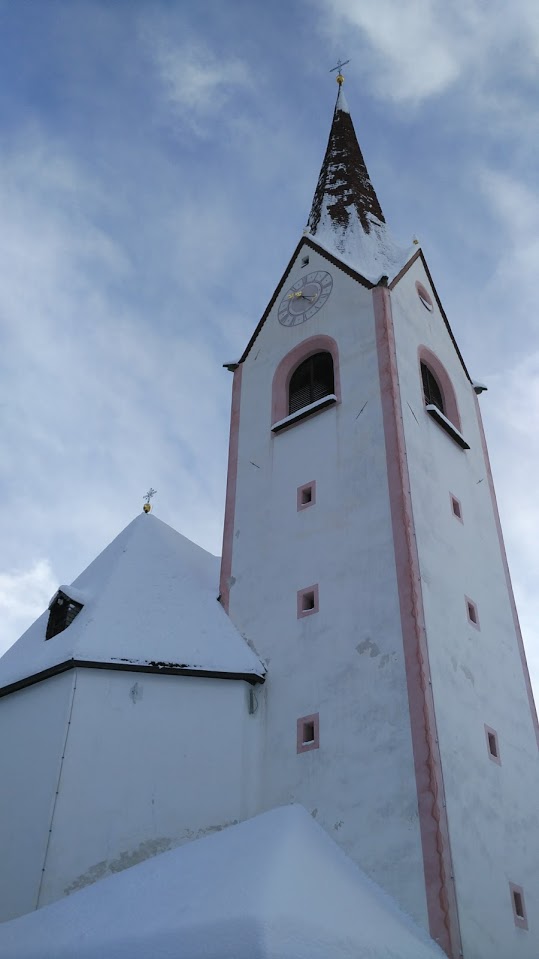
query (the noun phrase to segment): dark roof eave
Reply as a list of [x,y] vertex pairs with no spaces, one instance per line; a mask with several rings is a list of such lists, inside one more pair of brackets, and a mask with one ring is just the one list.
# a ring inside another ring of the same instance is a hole
[[22,689],[41,682],[73,668],[86,668],[118,671],[135,672],[232,680],[242,680],[252,685],[265,683],[265,674],[259,674],[200,669],[177,665],[153,663],[109,662],[104,662],[85,660],[69,659],[36,673],[6,685],[0,688],[0,698]]

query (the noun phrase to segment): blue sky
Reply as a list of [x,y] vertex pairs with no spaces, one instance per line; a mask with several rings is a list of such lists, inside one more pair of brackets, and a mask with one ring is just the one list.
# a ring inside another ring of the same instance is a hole
[[512,0],[510,17],[502,0],[409,0],[291,0],[287,2],[102,0],[0,1],[0,289],[3,549],[0,559],[0,650],[8,646],[42,609],[59,582],[70,581],[139,510],[149,484],[158,489],[154,507],[161,518],[211,551],[220,552],[231,381],[221,364],[238,356],[256,324],[305,225],[328,135],[336,89],[330,70],[339,56],[352,59],[346,72],[346,95],[374,184],[392,231],[405,245],[417,233],[468,368],[490,388],[481,400],[514,582],[535,686],[539,689],[538,506],[539,322],[535,305],[539,215],[537,192],[539,17],[535,0]]

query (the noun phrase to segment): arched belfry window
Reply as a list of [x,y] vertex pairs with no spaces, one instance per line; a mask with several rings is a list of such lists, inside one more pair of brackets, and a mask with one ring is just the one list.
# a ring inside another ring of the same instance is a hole
[[425,362],[421,362],[421,372],[425,405],[435,405],[441,412],[445,414],[444,404],[442,392],[439,384],[434,374]]
[[290,378],[288,397],[289,395],[288,413],[291,414],[334,393],[334,371],[332,355],[325,350],[311,355],[298,366]]
[[425,346],[420,346],[418,352],[421,380],[426,413],[463,449],[470,449],[469,445],[461,432],[461,425],[455,390],[451,380],[445,368],[437,356]]
[[341,402],[341,394],[338,345],[333,338],[324,334],[317,334],[303,340],[282,357],[275,370],[272,382],[271,403],[271,429],[274,434],[286,429],[305,418],[316,414]]

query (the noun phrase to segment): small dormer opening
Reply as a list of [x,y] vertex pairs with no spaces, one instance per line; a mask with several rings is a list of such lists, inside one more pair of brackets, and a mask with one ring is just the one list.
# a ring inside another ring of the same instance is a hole
[[301,262],[302,268],[308,265],[309,263],[309,256],[303,256]]
[[67,628],[73,621],[84,605],[68,597],[62,590],[58,590],[49,607],[49,617],[47,625],[45,639],[49,640]]

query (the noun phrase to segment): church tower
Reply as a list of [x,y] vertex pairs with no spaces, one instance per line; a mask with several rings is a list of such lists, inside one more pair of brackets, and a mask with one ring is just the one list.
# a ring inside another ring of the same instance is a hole
[[511,586],[477,397],[482,388],[472,380],[454,338],[421,249],[401,250],[392,239],[358,144],[339,76],[339,91],[328,144],[307,227],[239,363],[234,366],[229,461],[220,599],[237,627],[268,665],[268,677],[263,692],[266,722],[258,802],[261,810],[292,801],[300,802],[356,862],[426,928],[452,959],[531,959],[537,955],[539,903],[539,768],[537,719]]

